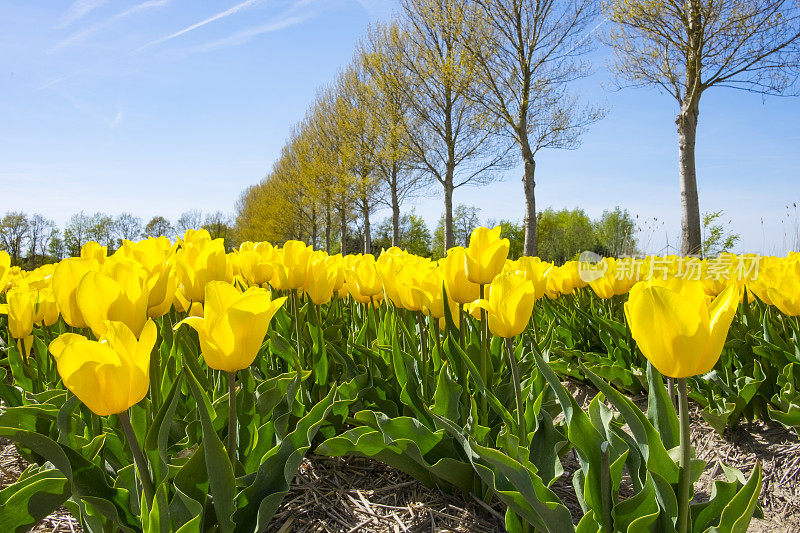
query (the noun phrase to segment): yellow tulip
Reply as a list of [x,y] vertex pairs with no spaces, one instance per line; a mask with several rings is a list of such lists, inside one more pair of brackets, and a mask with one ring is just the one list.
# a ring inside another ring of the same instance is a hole
[[269,290],[252,287],[243,292],[229,283],[218,281],[213,281],[206,284],[205,293],[204,317],[188,317],[175,325],[176,330],[184,322],[198,332],[201,350],[207,365],[214,369],[229,372],[233,372],[249,367],[254,360],[261,346],[268,329],[271,319],[287,298],[283,297],[271,300]]
[[146,272],[146,283],[148,294],[148,317],[155,318],[162,316],[168,312],[172,306],[173,295],[177,286],[177,279],[173,270],[169,254],[171,247],[169,239],[165,237],[154,238],[150,237],[135,243],[126,240],[117,252],[112,257],[116,259],[122,257],[137,262]]
[[206,230],[193,231],[187,230],[182,249],[177,252],[177,262],[176,269],[178,287],[188,301],[202,301],[204,294],[204,287],[209,281],[224,280],[230,280],[223,239],[212,240]]
[[468,280],[474,283],[483,284],[489,284],[502,270],[509,252],[510,244],[508,239],[500,238],[501,227],[497,226],[492,229],[481,227],[475,229],[471,235],[469,245],[466,250],[466,271]]
[[124,322],[138,337],[147,319],[149,295],[146,283],[146,274],[138,263],[122,259],[108,259],[100,272],[88,272],[82,278],[78,286],[76,294],[77,304],[82,316],[95,335],[104,335],[108,321]]
[[3,292],[6,286],[6,281],[5,279],[7,274],[10,269],[10,258],[9,254],[5,251],[0,250],[0,293]]
[[790,316],[800,316],[800,261],[796,254],[785,258],[766,260],[760,268],[758,278],[749,282],[748,287],[762,300],[768,304],[776,307],[782,312]]
[[444,280],[448,297],[457,303],[464,304],[472,302],[478,299],[480,289],[479,284],[472,282],[467,278],[466,261],[466,250],[462,247],[454,247],[448,250],[447,256],[439,261],[443,268]]
[[604,258],[597,266],[596,274],[588,283],[597,296],[603,299],[607,299],[617,295],[626,294],[637,281],[637,279],[623,275],[618,267],[621,262],[613,258]]
[[497,275],[490,285],[488,299],[479,300],[474,307],[485,309],[488,313],[488,325],[490,330],[494,335],[505,338],[512,338],[522,333],[526,327],[531,317],[535,300],[535,288],[533,282],[526,279],[524,275],[508,273]]
[[38,290],[27,288],[14,287],[7,292],[7,304],[0,304],[0,314],[8,314],[8,328],[13,338],[20,340],[24,340],[24,347],[20,346],[26,358],[30,352],[33,340],[32,332],[34,324],[36,321],[36,309],[38,298]]
[[740,299],[738,288],[732,284],[712,301],[704,292],[702,281],[669,278],[665,280],[654,279],[636,284],[631,290],[625,306],[625,314],[633,336],[645,357],[666,377],[683,378],[707,373],[711,370],[719,358]]
[[313,248],[301,241],[293,240],[285,242],[280,258],[286,274],[286,289],[300,289],[306,284],[308,273],[308,268]]
[[435,275],[434,266],[430,261],[421,261],[417,262],[408,262],[398,273],[396,277],[396,288],[401,302],[395,304],[407,310],[415,312],[420,311],[426,311],[431,305],[438,284],[438,292],[441,293],[442,280]]
[[317,258],[311,260],[308,270],[307,282],[303,290],[311,299],[315,304],[320,305],[324,304],[330,301],[333,295],[338,276],[336,260],[332,258],[326,257],[325,252],[315,252],[314,254]]
[[107,248],[94,241],[89,241],[82,246],[80,252],[80,257],[92,259],[96,260],[98,264],[102,265],[107,257]]
[[383,289],[385,299],[392,302],[395,306],[402,306],[401,299],[397,285],[397,274],[409,260],[408,254],[402,250],[396,247],[392,247],[387,250],[384,250],[376,261],[376,269],[380,278]]
[[110,321],[105,328],[105,334],[97,341],[92,341],[80,335],[68,333],[60,336],[50,343],[49,349],[56,361],[58,371],[66,387],[97,415],[104,416],[123,412],[143,399],[149,389],[149,377],[150,355],[156,341],[157,329],[154,322],[148,320],[139,339],[125,324]]
[[87,323],[77,303],[77,289],[82,278],[89,272],[98,270],[98,264],[95,259],[87,258],[69,258],[61,261],[55,269],[52,278],[52,285],[55,298],[59,310],[66,323],[72,327],[81,328],[87,327]]
[[260,242],[258,243],[244,243],[240,246],[238,260],[241,274],[244,279],[249,285],[262,286],[268,282],[272,278],[276,256],[273,246],[267,242]]
[[345,277],[349,285],[356,285],[359,293],[364,296],[374,298],[383,292],[383,284],[378,273],[376,262],[374,258],[371,254],[367,254],[358,258],[350,269],[345,272]]

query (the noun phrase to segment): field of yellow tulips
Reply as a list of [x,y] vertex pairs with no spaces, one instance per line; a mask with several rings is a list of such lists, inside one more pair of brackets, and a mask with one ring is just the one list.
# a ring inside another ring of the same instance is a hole
[[[714,259],[659,257],[571,261],[559,266],[528,257],[508,260],[509,244],[498,229],[476,228],[468,248],[453,248],[438,263],[391,247],[378,255],[330,255],[293,240],[279,247],[266,243],[245,243],[230,253],[204,230],[189,231],[174,243],[166,238],[127,241],[112,255],[94,242],[84,246],[79,256],[27,272],[9,266],[9,256],[0,251],[0,438],[10,439],[30,465],[15,483],[0,490],[0,524],[10,531],[25,531],[63,504],[89,532],[253,532],[266,530],[305,454],[370,457],[406,472],[424,484],[504,503],[508,532],[663,532],[744,531],[757,509],[763,474],[759,465],[746,475],[727,467],[710,498],[695,502],[693,488],[706,463],[694,458],[689,439],[689,399],[719,433],[743,419],[771,419],[791,429],[800,425],[800,254],[782,258],[724,255]],[[564,473],[562,459],[571,450],[581,461],[572,481],[583,515],[578,523],[551,487]],[[582,380],[599,391],[586,409],[581,406],[562,383]],[[629,397],[647,393],[645,413]]]

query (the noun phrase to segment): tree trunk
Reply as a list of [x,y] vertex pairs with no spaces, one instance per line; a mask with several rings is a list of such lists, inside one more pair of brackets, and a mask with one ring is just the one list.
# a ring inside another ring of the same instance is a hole
[[399,226],[400,222],[400,209],[397,185],[397,170],[393,169],[392,183],[390,188],[391,192],[392,214],[392,246],[400,246],[400,230]]
[[676,120],[679,138],[679,164],[681,199],[682,217],[682,232],[681,255],[693,255],[701,252],[701,227],[695,161],[695,146],[697,123],[699,112],[698,104],[688,106],[684,106]]
[[340,215],[340,252],[342,256],[346,255],[346,245],[347,223],[347,217],[345,208],[342,206],[339,211]]
[[523,185],[525,196],[525,210],[524,227],[525,231],[523,255],[531,257],[536,256],[538,252],[537,229],[537,225],[535,199],[535,171],[536,163],[532,152],[526,140],[522,144],[522,156],[524,163],[524,168]]
[[331,222],[332,224],[331,215],[331,209],[329,201],[326,205],[325,241],[325,251],[330,254],[331,248]]
[[364,254],[371,254],[372,252],[371,232],[370,223],[369,210],[366,206],[366,200],[365,203],[365,207],[362,209],[362,213],[364,221]]
[[318,233],[317,215],[315,206],[312,210],[312,230],[311,241],[312,249],[316,249]]
[[446,255],[447,251],[454,246],[453,209],[453,205],[452,198],[454,189],[453,184],[453,168],[449,166],[446,172],[444,187],[445,215],[444,213],[445,224],[444,245],[443,255]]

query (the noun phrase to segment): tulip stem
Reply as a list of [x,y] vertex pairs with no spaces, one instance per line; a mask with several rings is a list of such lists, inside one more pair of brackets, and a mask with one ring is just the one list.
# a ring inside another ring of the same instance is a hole
[[301,356],[301,341],[300,332],[299,309],[299,300],[296,288],[291,291],[295,323],[296,344],[297,358],[296,356],[297,372],[299,373],[302,365],[300,361]]
[[[484,383],[488,387],[491,382],[488,375],[489,371],[488,356],[488,320],[486,310],[481,306],[480,313],[481,318],[480,331],[481,348],[480,371]],[[488,426],[488,400],[485,391],[481,397],[481,421],[483,425]],[[485,297],[485,284],[479,284],[479,296],[482,301]]]
[[690,444],[687,382],[686,378],[678,378],[677,382],[679,406],[680,430],[680,440],[681,454],[678,509],[678,533],[685,533],[688,531],[689,509],[691,480],[690,453]]
[[422,388],[423,396],[426,400],[428,397],[428,357],[429,359],[427,343],[427,333],[424,327],[424,319],[421,311],[417,311],[417,318],[419,329],[421,350],[422,362]]
[[675,390],[674,379],[670,377],[667,377],[667,389],[670,400],[674,408],[677,408],[676,403]]
[[512,377],[516,402],[518,421],[517,426],[519,442],[519,446],[528,448],[527,439],[527,431],[525,417],[525,411],[521,385],[521,379],[514,353],[512,339],[506,337],[505,341]]
[[127,410],[117,414],[127,441],[132,453],[140,478],[147,503],[151,507],[153,502],[155,491],[146,460],[130,422],[128,411]]
[[236,372],[227,372],[227,377],[229,409],[228,428],[228,451],[231,464],[235,464],[237,452],[237,414],[236,391],[235,384]]

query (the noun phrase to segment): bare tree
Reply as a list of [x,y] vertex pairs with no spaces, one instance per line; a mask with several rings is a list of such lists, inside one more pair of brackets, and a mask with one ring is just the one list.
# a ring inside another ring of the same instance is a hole
[[169,220],[162,216],[155,216],[145,225],[144,232],[144,237],[158,237],[165,236],[170,237],[173,233],[173,228]]
[[89,240],[89,235],[91,223],[90,218],[82,211],[73,215],[70,219],[64,230],[63,246],[64,250],[68,256],[80,256],[81,247]]
[[410,108],[406,76],[402,63],[402,51],[405,46],[404,35],[396,21],[388,25],[377,25],[371,28],[360,50],[361,59],[374,87],[373,112],[378,125],[378,152],[375,164],[378,176],[384,183],[385,193],[378,199],[392,210],[392,246],[400,246],[400,209],[404,201],[420,192],[424,184],[421,179],[422,174],[411,167],[411,156],[408,137],[411,133],[409,112]]
[[468,40],[481,38],[481,33],[475,30],[470,21],[475,18],[474,3],[466,0],[402,0],[404,40],[401,58],[406,80],[413,129],[409,139],[409,147],[416,166],[427,173],[442,186],[445,206],[445,250],[453,246],[453,193],[456,188],[470,184],[485,184],[496,178],[494,171],[505,161],[510,145],[498,136],[500,126],[497,120],[474,103],[471,98],[475,91],[479,73],[479,66],[465,44]]
[[695,145],[701,95],[711,87],[725,87],[768,95],[788,94],[800,75],[800,4],[795,0],[613,0],[604,5],[605,14],[615,25],[605,38],[615,51],[616,60],[613,66],[621,86],[654,86],[675,98],[680,108],[676,119],[679,141],[679,166],[682,212],[682,239],[681,252],[688,255],[700,252],[702,238],[695,161]]
[[37,255],[43,259],[48,246],[51,233],[55,226],[54,221],[47,219],[40,214],[35,214],[29,219],[28,234],[29,256],[29,264],[34,267],[39,265],[42,261],[37,261]]
[[114,225],[116,236],[121,240],[136,240],[140,238],[142,234],[143,227],[141,218],[137,217],[132,214],[127,212],[122,212],[116,219]]
[[363,221],[363,253],[372,253],[370,216],[377,206],[382,184],[377,174],[378,144],[379,125],[375,117],[377,111],[373,106],[375,102],[375,87],[371,84],[361,62],[355,61],[339,76],[336,87],[336,105],[339,129],[341,136],[340,150],[343,164],[351,176],[351,198],[355,203]]
[[22,251],[25,245],[28,236],[29,222],[26,214],[22,212],[8,212],[0,222],[0,243],[5,250],[9,253],[12,263],[16,265],[20,263]]
[[234,221],[232,217],[225,214],[220,211],[206,215],[204,221],[202,228],[207,230],[213,239],[222,238],[225,242],[226,246],[231,247],[232,245]]
[[107,248],[108,253],[113,252],[116,228],[114,219],[109,215],[101,212],[97,212],[90,217],[87,235],[87,240],[94,241]]
[[176,229],[181,236],[184,235],[187,230],[192,229],[200,229],[203,223],[203,214],[201,210],[192,209],[182,213],[178,219],[176,225]]
[[590,74],[590,66],[579,57],[590,50],[589,27],[597,15],[596,2],[592,0],[477,0],[484,23],[473,25],[486,33],[480,40],[471,36],[464,43],[473,53],[480,68],[480,86],[474,97],[486,110],[504,124],[506,132],[519,146],[524,167],[523,182],[525,198],[525,255],[534,256],[537,252],[535,188],[536,153],[543,148],[576,149],[588,125],[600,119],[604,114],[603,109],[589,105],[582,106],[576,97],[567,91],[569,83]]

